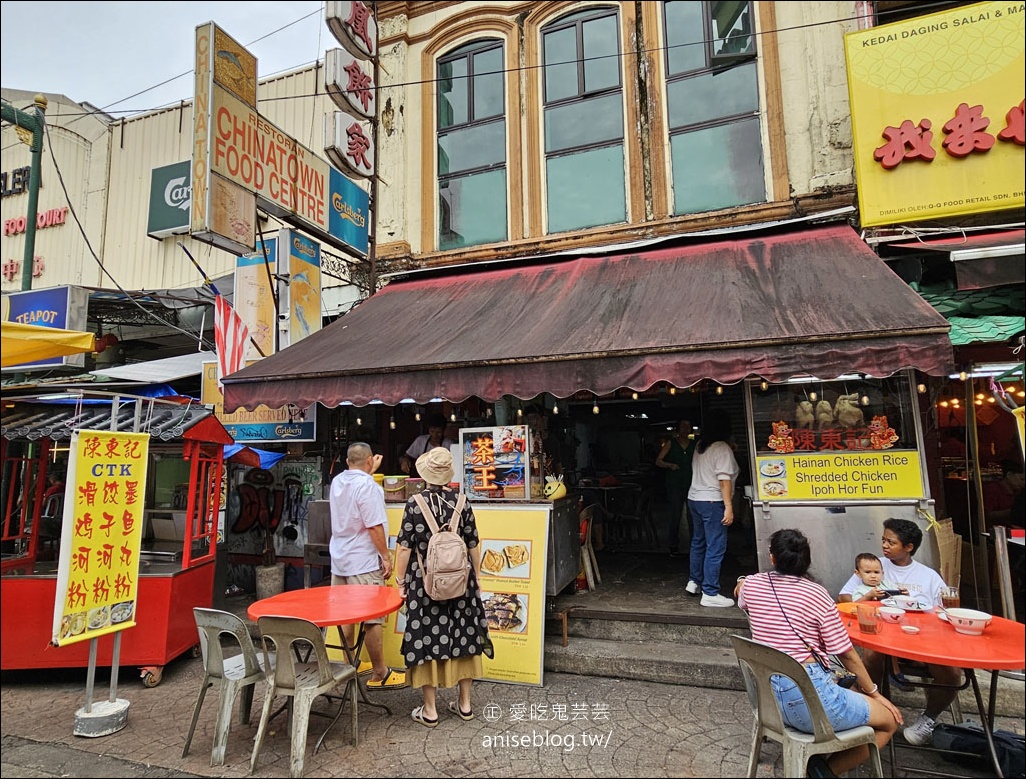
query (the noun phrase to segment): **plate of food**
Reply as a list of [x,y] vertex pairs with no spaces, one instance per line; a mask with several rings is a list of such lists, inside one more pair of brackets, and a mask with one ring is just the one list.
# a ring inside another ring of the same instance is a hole
[[785,472],[785,465],[783,461],[779,460],[770,460],[762,463],[760,467],[760,472],[763,476],[770,477],[777,477],[782,476]]
[[134,610],[134,602],[129,601],[118,603],[111,607],[110,615],[112,624],[120,624],[130,619]]
[[484,605],[489,630],[504,632],[520,633],[524,631],[527,617],[526,596],[508,593],[492,593],[485,598]]
[[88,628],[92,630],[103,628],[109,624],[110,618],[109,606],[102,606],[89,611],[88,616]]
[[481,564],[481,571],[486,574],[498,575],[502,572],[506,565],[506,558],[503,553],[490,548],[486,548],[482,557]]
[[510,568],[516,568],[527,563],[530,559],[530,553],[527,544],[512,544],[506,545],[503,549],[503,553]]
[[73,636],[79,635],[85,630],[87,622],[87,617],[85,611],[63,616],[60,624],[59,633],[59,638],[64,639]]
[[784,482],[774,480],[763,482],[762,489],[765,495],[773,497],[779,496],[783,496],[787,494],[787,489]]

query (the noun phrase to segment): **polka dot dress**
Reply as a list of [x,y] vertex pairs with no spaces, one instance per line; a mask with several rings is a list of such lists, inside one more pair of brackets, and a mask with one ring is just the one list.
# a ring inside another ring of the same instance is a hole
[[[426,595],[417,550],[426,558],[430,530],[416,502],[412,499],[407,502],[397,540],[398,544],[411,549],[410,564],[407,571],[406,626],[402,644],[402,651],[407,668],[432,660],[450,660],[481,654],[486,622],[483,605],[478,596],[478,586],[474,571],[470,571],[467,594],[447,601],[434,601]],[[435,517],[437,524],[444,525],[452,515],[459,495],[447,488],[437,490],[429,488],[421,493]],[[470,550],[479,544],[475,518],[470,504],[466,502],[459,521],[459,533]]]

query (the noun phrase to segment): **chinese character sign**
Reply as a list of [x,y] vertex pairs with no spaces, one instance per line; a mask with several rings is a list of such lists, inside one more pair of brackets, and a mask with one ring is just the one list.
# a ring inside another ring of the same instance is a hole
[[134,626],[138,590],[139,556],[143,525],[144,498],[147,474],[149,434],[88,430],[78,430],[72,434],[69,468],[69,493],[65,503],[54,613],[53,644],[60,646],[96,637]]
[[1026,27],[1026,17],[1019,4],[986,2],[846,34],[845,44],[861,224],[871,226],[1022,208],[1025,202],[1024,92],[1026,88],[1026,57],[1022,43]]
[[518,499],[523,500],[528,498],[526,485],[530,483],[529,428],[525,425],[508,425],[492,427],[461,429],[460,436],[463,465],[463,482],[467,496],[472,500],[507,499]]

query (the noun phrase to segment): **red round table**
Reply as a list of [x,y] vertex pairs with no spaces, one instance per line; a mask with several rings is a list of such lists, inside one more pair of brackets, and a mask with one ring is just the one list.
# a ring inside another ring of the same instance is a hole
[[[901,622],[896,624],[878,620],[879,632],[871,635],[860,631],[853,603],[843,603],[838,606],[842,620],[853,644],[888,655],[932,664],[961,668],[972,687],[989,745],[996,776],[1002,777],[992,738],[993,718],[1000,670],[1021,670],[1024,666],[1024,652],[1026,648],[1026,626],[1021,623],[994,616],[982,635],[974,636],[959,633],[936,612],[906,612]],[[985,707],[974,669],[991,670],[990,706]],[[905,633],[900,625],[912,625],[920,628],[917,634]],[[885,673],[884,690],[886,695],[888,678]]]
[[305,619],[321,627],[327,627],[361,623],[398,611],[403,602],[396,588],[372,585],[334,585],[287,591],[255,602],[247,608],[247,615],[254,621],[263,616],[287,616]]
[[[321,628],[338,627],[339,645],[327,645],[342,650],[351,664],[358,668],[366,631],[365,621],[378,618],[399,610],[404,602],[395,588],[373,585],[345,585],[321,586],[284,592],[255,602],[248,607],[247,616],[256,622],[261,616],[281,616],[305,619]],[[355,644],[349,645],[343,632],[342,625],[360,624]],[[381,708],[390,714],[390,709],[386,705],[368,700],[364,685],[358,682],[362,703]]]

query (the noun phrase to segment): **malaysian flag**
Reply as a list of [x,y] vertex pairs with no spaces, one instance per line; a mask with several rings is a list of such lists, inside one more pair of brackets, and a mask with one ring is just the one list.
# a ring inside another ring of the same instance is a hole
[[217,359],[217,386],[221,389],[223,377],[240,370],[243,366],[249,335],[248,327],[229,302],[218,293],[215,297],[215,309],[214,324]]

